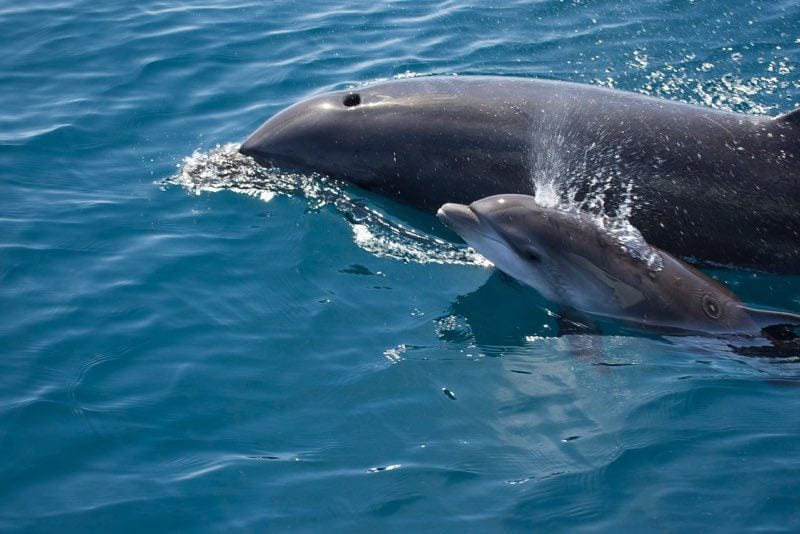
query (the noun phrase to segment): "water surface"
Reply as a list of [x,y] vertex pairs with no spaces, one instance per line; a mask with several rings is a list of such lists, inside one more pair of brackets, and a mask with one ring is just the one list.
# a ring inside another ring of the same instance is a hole
[[[532,291],[510,284],[448,238],[434,218],[359,190],[295,176],[265,177],[235,157],[235,145],[273,113],[307,95],[383,79],[432,74],[535,76],[598,84],[744,113],[775,114],[800,106],[800,10],[795,1],[508,2],[489,7],[459,1],[374,3],[322,2],[63,2],[0,4],[0,30],[6,42],[0,64],[0,328],[0,531],[289,529],[350,531],[401,530],[657,529],[662,530],[800,530],[800,366],[736,355],[723,339],[645,335],[610,326],[602,339],[555,337],[554,309]],[[751,303],[800,311],[800,282],[796,277],[709,270]]]

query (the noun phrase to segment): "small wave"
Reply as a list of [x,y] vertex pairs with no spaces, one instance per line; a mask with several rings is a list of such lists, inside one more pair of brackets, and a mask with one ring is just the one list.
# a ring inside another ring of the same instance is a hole
[[278,195],[292,195],[306,197],[312,209],[320,209],[326,206],[332,206],[345,216],[351,227],[355,244],[376,256],[417,263],[465,264],[489,267],[491,263],[469,247],[460,246],[415,230],[392,220],[384,214],[351,198],[343,185],[322,175],[293,173],[274,168],[265,168],[238,152],[239,145],[231,143],[217,147],[207,152],[197,151],[180,163],[176,174],[159,183],[163,185],[178,185],[195,194],[228,190],[253,196],[268,202]]

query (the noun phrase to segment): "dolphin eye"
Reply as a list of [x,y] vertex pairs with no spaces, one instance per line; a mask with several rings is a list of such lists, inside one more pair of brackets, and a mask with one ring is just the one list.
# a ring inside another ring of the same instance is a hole
[[537,262],[541,261],[541,257],[534,247],[529,246],[525,246],[521,252],[521,254],[527,261]]
[[703,311],[711,318],[716,319],[720,318],[722,314],[722,310],[720,305],[717,300],[707,294],[703,295],[702,302]]
[[348,93],[343,100],[343,105],[346,107],[353,107],[359,105],[361,101],[361,96],[357,93]]

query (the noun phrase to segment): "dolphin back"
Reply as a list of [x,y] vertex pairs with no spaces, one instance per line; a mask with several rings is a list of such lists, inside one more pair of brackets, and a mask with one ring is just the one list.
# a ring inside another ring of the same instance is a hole
[[800,108],[775,117],[775,120],[781,122],[789,123],[794,125],[800,127]]

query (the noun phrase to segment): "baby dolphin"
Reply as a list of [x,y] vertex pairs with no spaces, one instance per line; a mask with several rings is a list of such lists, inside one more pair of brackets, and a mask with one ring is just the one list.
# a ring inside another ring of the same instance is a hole
[[800,325],[800,315],[750,308],[742,303],[734,293],[705,274],[646,242],[636,229],[629,225],[624,226],[580,212],[564,211],[540,206],[531,195],[505,194],[487,197],[468,205],[445,203],[437,212],[438,218],[502,271],[536,290],[547,299],[567,309],[616,319],[642,327],[719,334],[758,334],[768,327]]

